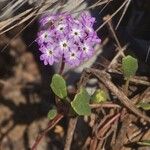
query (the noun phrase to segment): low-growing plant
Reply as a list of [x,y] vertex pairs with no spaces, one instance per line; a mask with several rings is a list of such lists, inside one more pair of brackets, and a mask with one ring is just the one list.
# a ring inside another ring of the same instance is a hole
[[128,90],[130,79],[135,76],[136,72],[138,68],[138,60],[135,58],[129,55],[127,56],[125,56],[122,60],[122,68],[124,77],[126,81],[125,87],[125,91],[128,96]]
[[[70,13],[61,13],[59,14],[48,14],[41,18],[39,22],[40,24],[40,30],[38,34],[37,40],[36,40],[39,46],[39,49],[41,53],[40,60],[44,62],[44,65],[52,65],[55,63],[61,63],[60,69],[57,73],[53,75],[52,80],[50,86],[55,95],[56,107],[53,107],[48,113],[48,117],[50,120],[60,120],[58,119],[65,115],[83,116],[90,115],[91,113],[90,103],[91,97],[95,97],[95,100],[92,99],[92,102],[98,101],[98,97],[94,95],[95,96],[90,96],[85,87],[79,87],[75,93],[73,99],[70,99],[69,94],[67,90],[67,84],[62,75],[64,69],[66,65],[72,68],[78,66],[85,61],[86,61],[93,56],[95,51],[94,46],[102,41],[100,39],[97,35],[93,28],[94,23],[96,18],[90,16],[86,13],[82,13],[78,18],[73,17]],[[100,92],[98,96],[102,95],[101,96],[101,100],[98,102],[104,101],[105,97],[104,92]],[[32,150],[37,146],[37,142],[33,146]],[[36,141],[40,141],[38,138]]]
[[[44,65],[52,65],[55,63],[61,63],[60,69],[57,73],[53,75],[52,80],[50,86],[52,90],[55,95],[55,102],[56,106],[49,110],[48,114],[48,118],[50,121],[47,128],[46,128],[41,136],[37,138],[32,148],[35,149],[38,144],[40,140],[46,133],[50,129],[59,121],[65,116],[70,116],[74,117],[81,116],[87,116],[91,115],[91,104],[95,104],[104,103],[108,100],[108,94],[102,89],[96,89],[93,95],[91,95],[87,92],[86,87],[81,84],[79,84],[77,89],[75,89],[73,96],[70,97],[70,93],[68,91],[67,87],[67,83],[63,76],[63,71],[65,66],[74,67],[79,66],[83,62],[88,60],[94,53],[94,45],[101,42],[93,28],[93,25],[96,19],[90,16],[85,13],[82,13],[79,18],[74,18],[71,14],[65,13],[61,13],[59,14],[49,14],[41,18],[40,23],[41,29],[38,35],[37,42],[39,46],[39,49],[41,53],[40,60],[44,62]],[[128,55],[122,59],[122,69],[126,82],[126,92],[128,91],[129,81],[135,74],[138,68],[138,64],[137,59],[133,58],[134,57]],[[120,114],[116,114],[116,118],[120,116]]]

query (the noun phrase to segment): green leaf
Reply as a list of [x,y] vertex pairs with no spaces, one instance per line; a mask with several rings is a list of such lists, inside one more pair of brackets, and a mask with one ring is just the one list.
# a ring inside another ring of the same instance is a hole
[[136,143],[140,144],[138,145],[149,146],[150,146],[150,140],[144,140]]
[[129,55],[125,57],[122,59],[122,66],[124,77],[128,79],[136,74],[136,72],[138,68],[138,63],[137,59],[133,58],[133,57]]
[[150,103],[140,102],[141,103],[137,104],[137,107],[142,108],[144,110],[150,110]]
[[108,97],[107,99],[107,95],[106,92],[100,89],[99,89],[95,91],[91,98],[91,102],[94,103],[101,103],[107,101]]
[[83,88],[81,88],[79,93],[76,94],[73,101],[72,100],[71,105],[74,110],[77,114],[82,116],[86,115],[90,115],[91,114],[91,110],[89,104],[90,97],[86,90]]
[[66,96],[67,98],[67,90],[66,83],[62,76],[58,75],[60,74],[55,74],[52,78],[52,80],[51,85],[50,85],[53,91],[59,98],[64,99]]
[[48,119],[52,120],[53,119],[54,119],[57,114],[57,112],[56,108],[52,108],[51,111],[50,109],[47,115]]

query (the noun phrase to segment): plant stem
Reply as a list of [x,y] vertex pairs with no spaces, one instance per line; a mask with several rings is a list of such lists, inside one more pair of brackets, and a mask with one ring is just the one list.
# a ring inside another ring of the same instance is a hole
[[60,75],[62,75],[65,67],[65,61],[63,60],[65,60],[63,56],[62,59],[62,60],[59,72]]
[[104,136],[107,131],[109,127],[110,129],[111,124],[115,122],[121,115],[121,113],[119,113],[117,114],[110,119],[102,128],[100,128],[97,134],[97,138],[100,139],[103,137],[104,137]]
[[43,131],[41,134],[39,134],[34,143],[31,149],[32,150],[36,150],[37,147],[41,140],[49,130],[53,128],[64,116],[62,114],[58,114],[54,119],[49,121],[47,128],[44,130]]
[[[37,147],[40,142],[47,132],[55,126],[64,116],[65,115],[59,114],[52,120],[50,120],[45,130],[42,130],[44,131],[40,134],[39,134],[34,143],[31,149],[32,150],[36,150]],[[59,72],[60,75],[62,75],[65,67],[65,64],[64,57],[62,57],[62,60]],[[57,108],[58,109],[59,109],[58,100],[59,100],[55,95],[55,100]]]
[[130,79],[129,77],[126,81],[125,86],[125,93],[127,97],[128,95],[128,91]]
[[78,118],[70,118],[68,128],[66,140],[64,150],[70,150],[71,149],[71,145],[73,138],[74,133],[76,126]]

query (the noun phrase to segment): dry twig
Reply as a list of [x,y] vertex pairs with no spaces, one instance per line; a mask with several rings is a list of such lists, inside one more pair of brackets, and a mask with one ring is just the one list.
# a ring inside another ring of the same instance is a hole
[[64,148],[64,150],[70,150],[71,149],[71,145],[74,133],[74,131],[76,127],[77,121],[79,119],[75,118],[70,118],[68,127],[66,140]]
[[108,87],[110,91],[111,91],[117,96],[121,103],[122,103],[131,111],[138,116],[142,118],[146,121],[150,123],[150,118],[144,114],[137,108],[135,108],[137,107],[133,105],[124,93],[124,92],[120,90],[113,84],[109,78],[107,73],[106,72],[95,69],[85,69],[86,72],[89,73],[93,74],[102,82],[107,86],[105,87]]

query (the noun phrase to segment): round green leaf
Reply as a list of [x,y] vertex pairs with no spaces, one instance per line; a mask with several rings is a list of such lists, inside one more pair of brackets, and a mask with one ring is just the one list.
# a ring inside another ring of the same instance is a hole
[[90,96],[89,95],[85,89],[83,88],[81,88],[79,93],[76,94],[73,101],[72,100],[71,105],[74,110],[77,114],[82,116],[86,115],[90,115],[91,113],[91,109],[89,105]]
[[101,103],[107,101],[107,94],[105,93],[106,92],[100,89],[99,89],[95,91],[91,98],[91,102],[94,103]]
[[64,99],[66,96],[67,98],[67,90],[66,83],[62,76],[58,74],[55,74],[52,78],[52,80],[51,85],[50,85],[53,91],[59,98]]
[[57,114],[57,112],[56,108],[54,108],[50,110],[49,111],[47,115],[48,119],[50,119],[50,120],[54,119]]
[[136,106],[143,109],[144,110],[150,110],[150,103],[141,102]]
[[140,144],[138,145],[149,146],[150,146],[150,140],[144,140],[136,143]]
[[128,79],[129,78],[135,75],[138,68],[138,63],[137,59],[133,58],[133,57],[129,55],[125,57],[122,59],[122,66],[124,77]]

